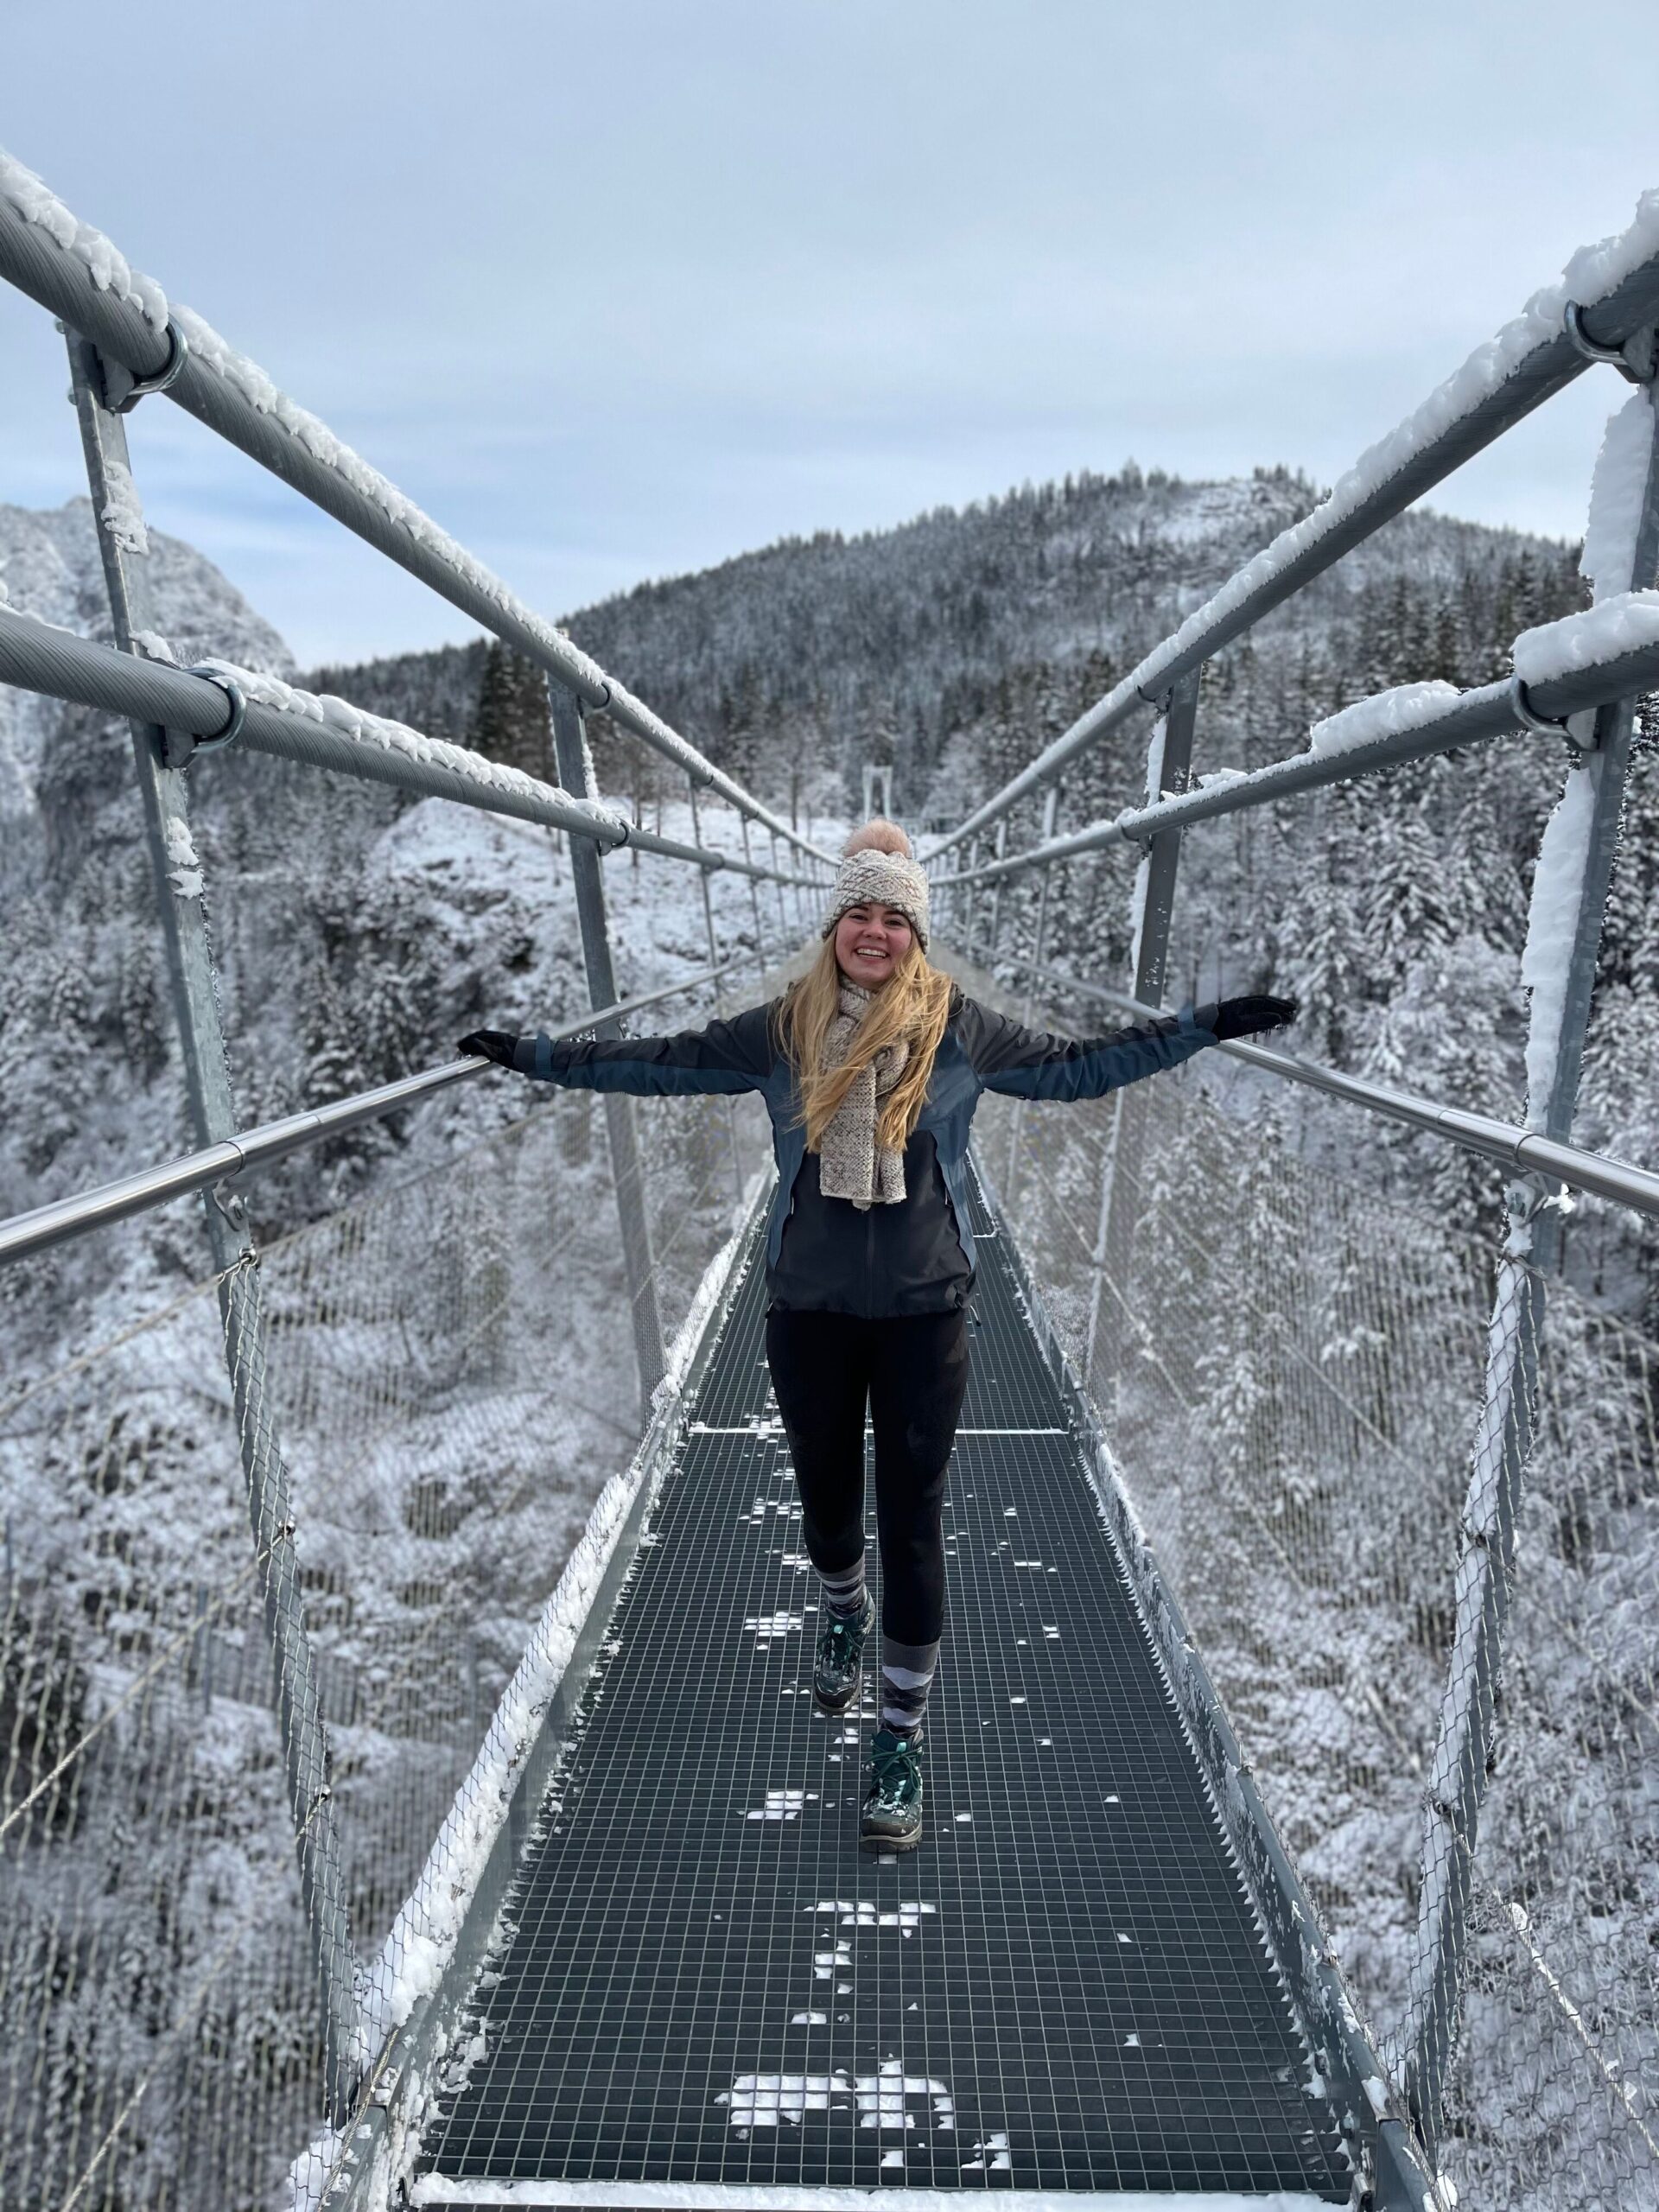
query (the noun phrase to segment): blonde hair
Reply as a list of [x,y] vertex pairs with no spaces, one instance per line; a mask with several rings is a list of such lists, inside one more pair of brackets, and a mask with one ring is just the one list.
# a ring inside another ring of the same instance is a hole
[[823,1049],[831,1022],[839,1010],[842,980],[832,934],[826,938],[810,970],[786,993],[778,1013],[781,1043],[798,1078],[808,1152],[818,1152],[824,1130],[847,1096],[856,1077],[882,1048],[906,1037],[910,1056],[897,1085],[880,1101],[876,1141],[887,1149],[902,1151],[922,1112],[938,1049],[949,1021],[952,987],[947,976],[931,966],[914,938],[888,982],[877,991],[855,1033],[848,1059],[832,1071],[823,1068]]

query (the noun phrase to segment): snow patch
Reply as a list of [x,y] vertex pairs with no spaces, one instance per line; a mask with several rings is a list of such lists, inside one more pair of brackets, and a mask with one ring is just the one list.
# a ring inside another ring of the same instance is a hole
[[108,496],[99,517],[117,547],[130,555],[143,556],[149,553],[149,540],[141,503],[130,470],[116,460],[107,461],[105,471]]
[[748,2074],[737,2076],[730,2091],[718,2093],[715,2101],[730,2107],[730,2125],[738,2128],[777,2127],[781,2122],[798,2126],[809,2112],[830,2112],[832,2098],[850,2097],[851,2078],[839,2069],[832,2074]]
[[170,816],[164,823],[164,838],[169,868],[168,879],[176,895],[181,898],[200,898],[203,887],[202,868],[186,820]]
[[938,2132],[955,2130],[955,2103],[948,2084],[934,2076],[905,2073],[902,2060],[886,2061],[876,2074],[854,2076],[839,2069],[830,2074],[745,2074],[736,2077],[730,2090],[716,2094],[715,2102],[728,2107],[730,2125],[741,2131],[799,2124],[809,2113],[855,2113],[860,2130],[897,2133],[915,2132],[918,2120],[911,2101],[928,2101]]
[[1636,393],[1610,417],[1594,471],[1590,507],[1580,568],[1599,601],[1629,591],[1633,577],[1637,539],[1653,462],[1656,432],[1654,404],[1645,392]]
[[861,1929],[898,1926],[908,1932],[919,1925],[923,1916],[937,1914],[937,1905],[928,1901],[901,1901],[895,1909],[882,1910],[874,1901],[858,1899],[855,1900],[823,1900],[806,1910],[817,1915],[836,1914],[844,1923]]
[[772,1789],[767,1791],[764,1806],[747,1811],[746,1818],[750,1821],[789,1821],[797,1819],[807,1801],[807,1792],[785,1789]]
[[1524,631],[1516,639],[1512,653],[1515,671],[1529,687],[1620,658],[1628,653],[1659,646],[1659,590],[1619,592],[1580,613]]
[[1309,750],[1316,755],[1329,756],[1418,728],[1434,721],[1461,696],[1456,686],[1439,679],[1402,684],[1370,696],[1313,725],[1309,736]]
[[334,2172],[350,2140],[351,2130],[343,2127],[324,2126],[289,2168],[288,2183],[292,2199],[284,2199],[285,2212],[318,2212]]
[[0,149],[0,202],[18,219],[45,232],[61,250],[85,264],[95,289],[111,292],[122,304],[136,308],[157,333],[165,331],[168,315],[168,299],[158,284],[133,270],[106,236],[77,219],[35,174]]
[[[1560,1049],[1572,954],[1578,925],[1583,884],[1595,823],[1597,789],[1587,767],[1570,769],[1563,794],[1546,828],[1541,844],[1531,894],[1527,935],[1521,962],[1521,982],[1531,996],[1526,1055],[1528,1089],[1526,1119],[1528,1128],[1543,1130]],[[1659,618],[1659,594],[1651,594],[1656,613]]]

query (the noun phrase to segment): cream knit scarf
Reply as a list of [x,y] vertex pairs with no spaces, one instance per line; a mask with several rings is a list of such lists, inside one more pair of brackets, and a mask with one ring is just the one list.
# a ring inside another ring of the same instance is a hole
[[[824,1195],[847,1199],[861,1211],[874,1204],[901,1204],[906,1196],[902,1152],[878,1146],[876,1140],[877,1101],[894,1089],[911,1057],[909,1040],[902,1038],[877,1052],[872,1063],[861,1069],[845,1099],[823,1132],[820,1151],[820,1187]],[[843,1065],[849,1056],[854,1037],[871,1003],[871,993],[842,979],[838,1012],[829,1026],[823,1053],[826,1073]]]

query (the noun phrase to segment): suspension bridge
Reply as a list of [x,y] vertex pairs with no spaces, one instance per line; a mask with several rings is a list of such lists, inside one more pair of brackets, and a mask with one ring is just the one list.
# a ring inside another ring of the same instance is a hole
[[[1574,1099],[1639,698],[1659,687],[1658,197],[1565,273],[1097,703],[929,849],[944,960],[977,994],[1077,1030],[1164,1004],[1185,832],[1331,786],[1456,750],[1520,747],[1552,797],[1522,962],[1531,1003],[1526,1104],[1513,1124],[1256,1046],[1221,1047],[1231,1094],[1180,1080],[1065,1109],[988,1100],[976,1128],[977,1340],[947,1506],[951,1637],[929,1747],[929,1840],[913,1858],[860,1857],[854,1811],[870,1715],[811,1710],[812,1589],[760,1344],[763,1133],[737,1103],[565,1094],[279,1239],[256,1240],[259,1178],[281,1160],[496,1078],[472,1059],[253,1127],[232,1093],[190,794],[267,756],[537,825],[570,879],[589,1003],[564,1034],[769,994],[812,922],[834,857],[719,769],[29,174],[0,156],[0,274],[62,326],[108,595],[108,644],[0,605],[0,682],[125,719],[188,1086],[190,1150],[0,1224],[12,1310],[103,1264],[157,1208],[198,1192],[207,1239],[197,1286],[8,1381],[0,1411],[6,1535],[0,1748],[0,2184],[17,2207],[771,2206],[839,2212],[884,2191],[1132,2205],[1659,2205],[1655,1344],[1561,1277],[1568,1204],[1638,1223],[1659,1214],[1659,1176],[1573,1142]],[[223,660],[182,667],[162,635],[125,419],[137,404],[180,406],[543,670],[550,692],[556,785]],[[1204,672],[1222,650],[1577,377],[1596,373],[1618,401],[1592,489],[1592,605],[1515,640],[1510,678],[1470,690],[1418,683],[1358,702],[1249,772],[1194,769]],[[1353,1151],[1400,1128],[1506,1170],[1508,1232],[1499,1245],[1313,1166],[1228,1097],[1340,1112]],[[602,857],[625,848],[700,882],[707,966],[629,994],[614,972]],[[1135,858],[1132,969],[1115,986],[1050,957],[1051,888],[1125,850]],[[689,838],[629,823],[596,791],[584,721],[597,710],[687,779]],[[1135,720],[1150,723],[1146,781],[1110,818],[1062,826],[1066,771]],[[584,1527],[558,1477],[575,1469],[599,1491]]]

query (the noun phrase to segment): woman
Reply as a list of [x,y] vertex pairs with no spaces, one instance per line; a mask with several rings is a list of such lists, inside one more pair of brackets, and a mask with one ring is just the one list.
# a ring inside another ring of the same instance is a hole
[[975,1275],[964,1164],[972,1113],[983,1090],[1046,1100],[1090,1098],[1182,1061],[1205,1046],[1287,1022],[1295,1009],[1279,998],[1235,999],[1079,1042],[1033,1033],[964,996],[928,962],[928,884],[901,830],[877,819],[849,840],[811,970],[775,1002],[677,1036],[576,1043],[479,1031],[459,1048],[563,1085],[655,1095],[760,1091],[771,1111],[779,1176],[766,1237],[766,1354],[799,1487],[805,1546],[821,1581],[823,1625],[817,1644],[813,1694],[821,1709],[840,1713],[855,1700],[874,1610],[865,1580],[863,1438],[867,1401],[874,1429],[877,1520],[883,1571],[880,1710],[860,1834],[868,1847],[906,1851],[923,1834],[923,1789],[918,1750],[944,1624],[943,1488],[969,1373],[966,1309]]

